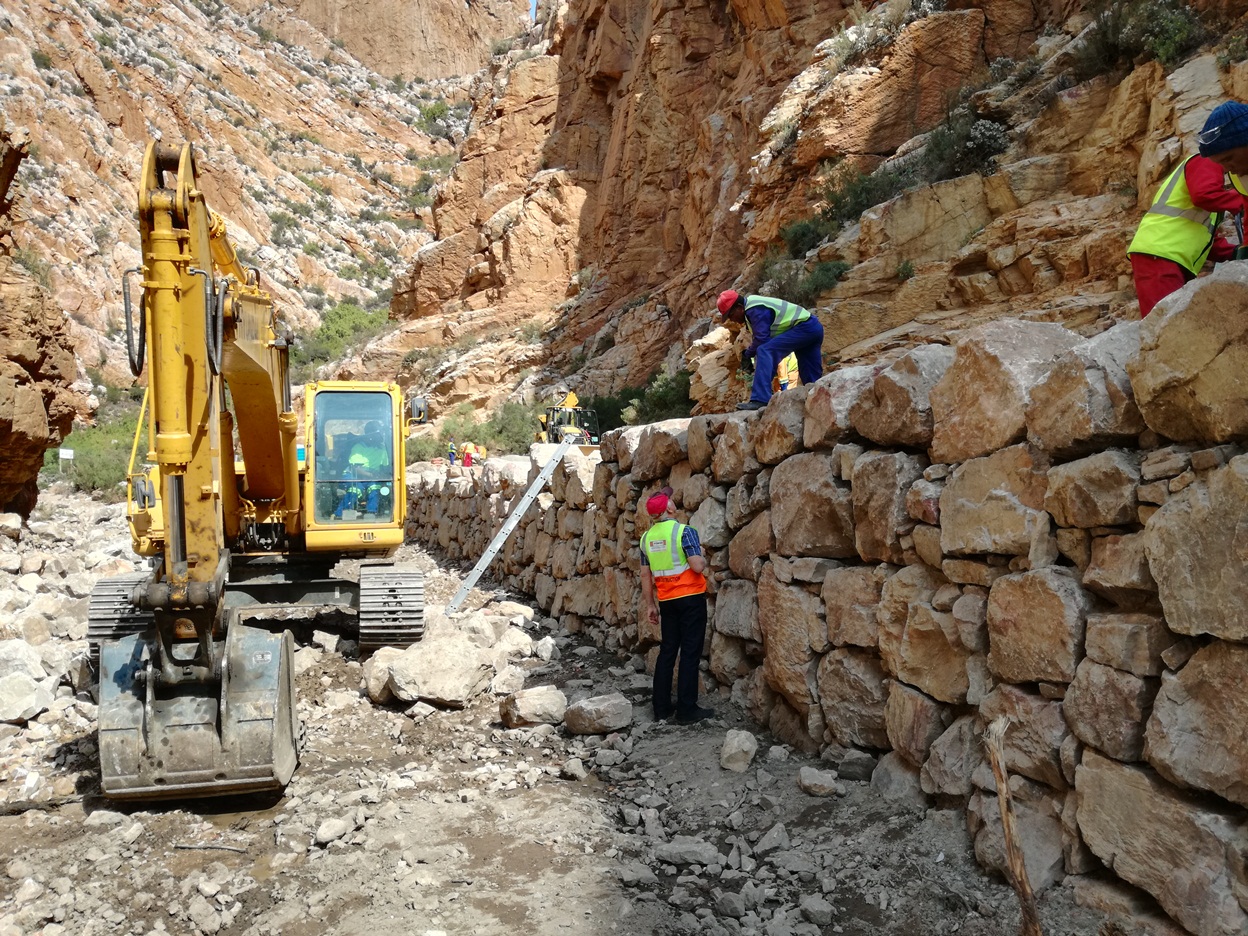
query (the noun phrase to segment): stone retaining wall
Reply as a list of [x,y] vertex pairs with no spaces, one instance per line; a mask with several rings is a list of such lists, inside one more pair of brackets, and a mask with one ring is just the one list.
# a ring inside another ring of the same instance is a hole
[[[700,531],[713,575],[706,681],[731,696],[778,736],[835,763],[878,756],[873,782],[886,793],[961,799],[981,864],[1004,868],[994,783],[979,742],[986,723],[1003,714],[1012,720],[1005,746],[1034,888],[1105,868],[1152,895],[1173,920],[1201,935],[1248,932],[1248,732],[1248,611],[1248,459],[1232,441],[1248,434],[1248,411],[1231,406],[1245,344],[1225,337],[1227,316],[1248,321],[1248,277],[1231,270],[1200,280],[1145,320],[1086,339],[1055,324],[1001,320],[965,332],[952,347],[926,346],[879,365],[845,368],[780,395],[761,413],[702,416],[607,433],[598,458],[568,457],[493,564],[493,574],[574,629],[592,628],[607,646],[647,651],[659,635],[638,613],[638,538],[648,523],[643,501],[670,483],[682,515]],[[454,555],[475,560],[537,469],[537,460],[492,460],[482,469],[417,472],[412,487],[409,533]],[[1189,440],[1169,443],[1146,424]]]

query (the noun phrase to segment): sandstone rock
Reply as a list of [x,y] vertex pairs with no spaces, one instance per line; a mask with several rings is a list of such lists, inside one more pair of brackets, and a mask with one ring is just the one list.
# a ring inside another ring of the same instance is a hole
[[713,497],[705,499],[689,520],[689,525],[698,531],[700,541],[705,547],[718,548],[729,545],[732,539],[732,531],[727,522],[725,506]]
[[806,794],[817,797],[825,797],[837,795],[844,795],[845,789],[843,785],[837,782],[838,776],[835,771],[827,771],[808,766],[804,766],[799,769],[798,778],[798,787]]
[[930,454],[934,462],[960,462],[1002,449],[1021,438],[1025,430],[1025,413],[1032,389],[1050,372],[1054,355],[1080,344],[1079,336],[1055,324],[1003,319],[980,325],[963,334],[955,346],[955,358],[931,392],[933,434]]
[[917,687],[940,701],[951,703],[964,703],[972,683],[973,654],[964,647],[960,639],[957,625],[951,613],[935,611],[929,604],[912,603],[899,641],[885,640],[881,629],[881,655],[886,667],[896,677]]
[[921,478],[927,463],[925,458],[908,454],[869,452],[858,458],[854,466],[852,488],[855,546],[862,560],[898,563],[904,563],[904,552],[900,544],[900,536],[909,531],[912,525],[906,510],[906,498],[912,485]]
[[578,701],[568,706],[565,715],[565,725],[568,731],[574,734],[604,734],[624,728],[632,723],[633,715],[632,705],[623,694],[617,692]]
[[1177,674],[1164,673],[1147,725],[1146,758],[1162,776],[1181,786],[1208,790],[1241,805],[1248,805],[1248,741],[1243,730],[1245,703],[1242,687],[1248,661],[1248,647],[1217,641],[1197,651]]
[[802,450],[805,403],[810,387],[798,386],[775,395],[753,428],[753,437],[756,459],[764,465],[773,465]]
[[983,760],[983,752],[981,740],[982,731],[975,717],[968,715],[957,719],[932,743],[920,772],[921,787],[926,794],[934,795],[968,796],[972,791],[972,776]]
[[736,533],[729,545],[729,566],[735,575],[743,579],[756,580],[768,555],[775,551],[775,542],[770,511],[763,511]]
[[1004,740],[1006,763],[1009,770],[1055,789],[1066,789],[1067,783],[1061,767],[1060,749],[1070,730],[1063,716],[1062,702],[1047,700],[1018,686],[1000,685],[990,693],[980,706],[980,715],[983,722],[989,724],[999,717],[1005,716],[1011,721]]
[[838,368],[812,384],[805,401],[804,414],[803,445],[807,450],[829,448],[842,440],[851,430],[850,410],[860,397],[868,391],[875,378],[874,368],[867,366]]
[[757,588],[752,582],[730,579],[721,584],[716,594],[714,621],[714,628],[722,634],[762,643],[763,633],[759,624]]
[[636,481],[645,482],[666,476],[671,467],[686,459],[688,452],[688,435],[689,419],[673,419],[644,426],[635,450],[630,471]]
[[1163,670],[1162,653],[1178,640],[1167,627],[1164,619],[1156,615],[1140,613],[1106,614],[1088,614],[1085,638],[1085,647],[1088,658],[1097,662],[1140,677],[1159,675]]
[[1203,482],[1196,483],[1169,500],[1149,521],[1145,530],[1145,550],[1170,630],[1186,635],[1211,634],[1229,640],[1248,641],[1248,619],[1239,609],[1248,606],[1248,557],[1237,546],[1242,505],[1248,501],[1248,456],[1239,456],[1223,467],[1209,472]]
[[874,654],[842,647],[827,653],[819,662],[817,673],[818,697],[827,725],[833,736],[842,744],[873,748],[888,748],[885,710],[888,693],[886,674],[879,660]]
[[1212,802],[1179,793],[1147,769],[1120,764],[1091,751],[1086,751],[1076,773],[1078,827],[1088,847],[1120,877],[1152,894],[1164,909],[1193,934],[1237,933],[1248,929],[1248,915],[1236,897],[1242,890],[1242,869],[1235,857],[1248,847],[1248,823],[1237,810],[1217,808]]
[[[1013,776],[1011,783],[1016,825],[1029,881],[1035,893],[1041,893],[1064,879],[1063,832],[1061,822],[1061,799],[1037,784]],[[975,856],[982,866],[1004,874],[1008,873],[998,797],[995,792],[977,791],[968,803],[968,825],[974,838]]]
[[944,481],[921,479],[914,482],[906,495],[905,505],[908,516],[918,522],[937,526],[940,521],[939,500],[944,488]]
[[53,703],[52,693],[42,684],[23,672],[14,672],[6,676],[0,677],[0,722],[19,724],[25,723],[51,707]]
[[854,543],[854,535],[851,491],[833,481],[833,462],[827,454],[805,453],[787,459],[775,468],[771,481],[772,507],[770,511],[776,551],[783,556],[814,556],[834,558],[851,558],[857,555]]
[[428,637],[408,648],[390,663],[389,690],[398,698],[406,702],[421,701],[453,708],[461,708],[487,688],[494,675],[490,652],[463,635],[444,634],[432,638]]
[[1052,468],[1048,473],[1048,486],[1044,504],[1059,526],[1088,528],[1136,522],[1136,488],[1139,482],[1139,457],[1136,453],[1111,450]]
[[690,420],[687,431],[687,448],[691,469],[696,473],[703,473],[711,466],[714,453],[713,440],[729,417],[719,414],[717,415],[698,415]]
[[1026,413],[1029,440],[1042,449],[1064,457],[1086,453],[1105,446],[1125,444],[1133,440],[1144,428],[1127,372],[1127,361],[1140,350],[1140,323],[1124,322],[1059,354],[1050,371],[1031,392],[1031,400]]
[[924,345],[905,354],[876,377],[867,391],[862,394],[850,409],[849,419],[858,434],[879,444],[926,448],[932,441],[933,421],[930,399],[931,390],[944,374],[954,357],[954,350],[944,345]]
[[1089,564],[1083,574],[1083,583],[1090,589],[1124,608],[1134,608],[1155,601],[1156,585],[1149,568],[1145,548],[1145,535],[1141,533],[1097,537],[1092,540]]
[[771,687],[785,697],[801,715],[806,715],[815,697],[815,651],[825,649],[827,642],[827,628],[818,597],[801,588],[780,584],[768,564],[758,582],[758,618],[765,649],[763,671]]
[[837,773],[842,780],[869,781],[878,763],[878,758],[865,751],[850,748],[840,759],[837,765]]
[[39,652],[25,640],[19,639],[0,640],[0,678],[16,673],[22,673],[36,680],[42,680],[46,675]]
[[878,647],[877,611],[883,586],[891,570],[890,565],[865,566],[852,566],[832,569],[827,572],[821,593],[825,608],[829,642],[836,646],[850,645],[871,648]]
[[1063,710],[1068,724],[1077,737],[1086,744],[1120,761],[1130,762],[1142,760],[1144,746],[1145,722],[1158,690],[1158,680],[1146,679],[1085,659],[1080,664],[1074,680],[1068,688],[1063,701]]
[[929,604],[936,593],[947,581],[940,572],[921,565],[907,566],[886,579],[881,588],[880,601],[876,610],[878,641],[882,657],[887,661],[896,658],[900,651],[900,645],[911,607],[918,604]]
[[982,653],[988,651],[987,606],[987,597],[976,590],[962,594],[955,601],[951,610],[958,628],[960,639],[965,647],[975,653]]
[[722,768],[739,773],[744,772],[749,766],[752,761],[757,750],[757,741],[752,733],[742,730],[728,730],[720,755],[720,764]]
[[567,699],[563,692],[551,684],[520,690],[502,700],[499,707],[500,717],[504,724],[510,728],[540,724],[559,725],[564,719],[567,707]]
[[987,614],[990,648],[987,661],[994,675],[1008,682],[1050,681],[1067,682],[1073,679],[1078,661],[1082,656],[1087,614],[1091,608],[1091,599],[1067,569],[1047,568],[1000,578],[993,586],[989,595]]
[[364,661],[362,668],[365,689],[371,701],[377,704],[384,704],[392,700],[393,695],[389,687],[390,664],[403,655],[403,649],[391,647],[381,647],[372,653],[368,659]]
[[897,680],[889,682],[888,698],[885,708],[885,721],[890,745],[899,754],[916,767],[922,766],[932,745],[943,733],[948,723],[945,708],[928,696]]
[[712,477],[718,483],[734,483],[746,473],[756,471],[760,467],[754,456],[751,435],[751,424],[758,416],[754,413],[738,413],[732,415],[725,421],[722,432],[716,441],[711,466]]
[[738,679],[749,674],[755,668],[755,663],[751,660],[747,642],[740,638],[727,636],[717,631],[713,631],[710,640],[710,652],[709,663],[712,674],[723,684],[732,685]]
[[1049,535],[1050,521],[1043,508],[1047,480],[1030,449],[1021,445],[1008,448],[986,457],[973,459],[955,469],[940,496],[941,546],[944,553],[951,555],[993,553],[1026,556],[1037,539]]
[[926,798],[921,786],[918,769],[904,760],[897,752],[891,751],[881,757],[871,777],[871,786],[874,791],[885,799],[907,807],[922,807],[926,805]]
[[1248,436],[1248,414],[1241,405],[1238,388],[1248,362],[1248,323],[1226,317],[1226,310],[1248,303],[1248,271],[1228,263],[1173,294],[1140,323],[1140,354],[1126,365],[1146,425],[1165,438],[1181,441],[1221,442]]

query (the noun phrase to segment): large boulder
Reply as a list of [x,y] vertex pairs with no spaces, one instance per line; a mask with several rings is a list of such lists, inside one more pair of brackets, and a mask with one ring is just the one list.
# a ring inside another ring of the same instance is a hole
[[[1010,782],[1015,823],[1029,882],[1034,892],[1041,893],[1061,881],[1065,877],[1061,815],[1063,799],[1041,784],[1032,783],[1021,777],[1012,777]],[[982,866],[1008,876],[1005,844],[998,797],[995,792],[977,790],[967,803],[968,828],[973,838],[975,856]]]
[[817,673],[819,700],[827,726],[835,739],[843,745],[874,748],[887,748],[889,744],[885,712],[888,696],[888,678],[876,654],[849,648],[839,648],[828,653],[820,661]]
[[1242,687],[1248,668],[1248,646],[1216,641],[1198,651],[1178,673],[1165,673],[1147,725],[1145,757],[1163,776],[1180,785],[1206,790],[1248,807],[1248,734],[1244,730],[1248,706]]
[[930,697],[898,680],[892,680],[889,685],[889,693],[885,708],[886,729],[891,747],[914,766],[921,767],[927,758],[932,745],[942,734],[950,721],[948,708],[938,703]]
[[1150,893],[1170,915],[1192,933],[1205,936],[1248,932],[1248,915],[1240,901],[1244,886],[1243,854],[1248,851],[1248,822],[1240,809],[1220,806],[1208,798],[1179,793],[1149,769],[1122,764],[1087,749],[1076,771],[1077,825],[1087,847],[1122,879]]
[[775,549],[775,538],[772,527],[771,511],[763,511],[736,533],[728,546],[729,566],[733,574],[743,579],[753,580],[757,579],[767,558]]
[[783,556],[816,556],[834,558],[849,558],[858,556],[854,541],[852,494],[848,488],[836,482],[834,475],[835,461],[832,456],[820,453],[804,453],[788,458],[774,469],[771,480],[771,518],[777,552]]
[[1005,681],[1017,683],[1039,681],[1070,682],[1074,677],[1077,665],[1082,656],[1087,616],[1092,607],[1091,599],[1068,569],[1052,567],[1001,577],[992,585],[987,608],[987,620],[990,646],[988,664],[994,675]]
[[715,443],[711,466],[712,476],[716,482],[728,484],[735,483],[745,474],[756,472],[761,467],[754,456],[752,426],[760,416],[755,412],[733,413],[725,422],[722,431]]
[[1059,325],[1002,318],[970,329],[957,341],[954,360],[932,390],[933,434],[930,452],[933,462],[959,462],[991,453],[1021,439],[1026,430],[1026,410],[1032,389],[1048,375],[1055,355],[1076,346],[1083,339]]
[[542,724],[559,725],[564,719],[567,707],[567,699],[564,693],[552,684],[519,690],[500,701],[500,718],[507,727],[512,728]]
[[972,792],[972,777],[983,760],[981,737],[982,728],[975,716],[967,715],[956,720],[931,744],[927,759],[921,768],[920,777],[921,786],[925,793],[966,797]]
[[754,425],[753,434],[756,459],[766,465],[776,464],[801,450],[803,435],[805,400],[810,388],[805,386],[797,386],[773,396],[761,417]]
[[1248,500],[1248,456],[1238,456],[1171,498],[1146,522],[1144,547],[1170,630],[1185,635],[1209,634],[1235,641],[1248,641],[1248,616],[1241,610],[1248,606],[1248,554],[1240,545],[1248,534],[1248,517],[1243,509]]
[[1025,444],[1007,448],[988,456],[967,461],[954,470],[939,497],[940,543],[942,551],[950,556],[989,553],[1026,556],[1040,539],[1050,534],[1050,518],[1043,508],[1047,479],[1033,452]]
[[1085,658],[1081,663],[1063,701],[1063,708],[1067,722],[1074,733],[1082,742],[1120,761],[1129,762],[1142,760],[1145,737],[1145,722],[1158,689],[1158,679],[1141,678]]
[[763,636],[759,623],[758,591],[752,581],[729,579],[719,585],[715,600],[714,624],[715,630],[725,635],[758,642],[762,642]]
[[804,414],[803,445],[807,449],[830,448],[842,441],[852,430],[849,412],[861,396],[868,391],[876,375],[876,370],[868,365],[837,369],[819,379],[811,387],[805,399]]
[[925,345],[908,352],[879,374],[850,409],[849,419],[858,434],[879,444],[926,448],[932,441],[933,421],[930,397],[932,389],[944,374],[954,357],[954,349],[943,345]]
[[664,477],[672,466],[686,459],[688,452],[688,431],[690,419],[669,420],[645,425],[633,455],[631,472],[635,479],[644,482]]
[[764,673],[770,686],[784,696],[799,713],[805,716],[815,698],[815,652],[827,648],[827,627],[822,614],[822,606],[818,597],[797,586],[780,584],[770,564],[765,567],[758,584],[758,616],[766,653],[763,666]]
[[906,500],[911,486],[922,477],[927,461],[924,456],[901,453],[866,452],[854,461],[852,489],[855,544],[858,555],[864,560],[903,564],[906,555],[899,540],[915,526],[907,513]]
[[1116,450],[1110,450],[1052,468],[1048,473],[1048,482],[1044,505],[1060,527],[1088,528],[1134,523],[1137,518],[1136,492],[1140,478],[1139,453]]
[[1010,725],[1003,743],[1007,769],[1055,789],[1065,789],[1068,785],[1061,763],[1061,747],[1070,732],[1064,716],[1062,703],[1012,685],[999,685],[980,704],[980,717],[986,725],[1000,717],[1006,717]]
[[398,657],[390,662],[388,688],[394,696],[405,702],[422,701],[444,707],[461,708],[487,688],[495,674],[494,655],[489,648],[481,646],[467,635],[443,632],[425,639],[409,647]]
[[1160,303],[1140,324],[1140,354],[1126,364],[1138,405],[1147,426],[1164,437],[1179,441],[1204,441],[1219,442],[1248,437],[1248,412],[1242,391],[1243,376],[1248,370],[1248,317],[1232,311],[1248,308],[1248,267],[1238,263],[1219,264],[1211,275],[1195,279]]
[[44,683],[38,682],[25,672],[14,672],[6,676],[0,678],[0,722],[19,724],[25,723],[50,708],[53,702],[52,694]]
[[620,691],[608,694],[580,700],[568,706],[565,713],[565,726],[570,733],[583,735],[592,734],[604,734],[627,727],[633,721],[633,711],[631,702]]
[[878,647],[877,611],[883,586],[893,568],[886,565],[872,566],[850,566],[831,569],[826,574],[821,593],[824,603],[830,643],[837,646],[848,645],[871,648]]
[[1038,447],[1063,457],[1087,453],[1108,446],[1129,443],[1144,429],[1144,422],[1136,403],[1126,367],[1129,359],[1140,350],[1139,322],[1121,323],[1059,355],[1049,372],[1031,392],[1031,401],[1026,411],[1028,439]]

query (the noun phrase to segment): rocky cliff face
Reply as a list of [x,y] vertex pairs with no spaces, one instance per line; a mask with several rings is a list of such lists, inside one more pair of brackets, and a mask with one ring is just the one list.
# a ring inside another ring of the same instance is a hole
[[415,0],[396,5],[392,0],[352,0],[346,3],[328,0],[283,0],[282,5],[309,23],[379,74],[412,78],[441,78],[473,74],[488,61],[492,47],[528,30],[528,0],[478,0],[461,3]]
[[1197,58],[1168,75],[1156,62],[1139,67],[1120,83],[1105,77],[1070,86],[1071,57],[1090,19],[1074,5],[1036,5],[1015,0],[942,11],[904,2],[880,5],[865,15],[825,4],[743,2],[701,5],[585,0],[546,11],[539,46],[494,65],[476,101],[476,127],[434,205],[436,242],[423,248],[397,289],[393,312],[406,321],[395,348],[414,347],[473,331],[486,334],[535,320],[546,326],[551,355],[537,383],[570,379],[582,389],[606,391],[641,382],[661,367],[694,369],[694,396],[708,412],[740,399],[732,336],[709,321],[715,293],[730,286],[752,290],[764,285],[757,267],[785,226],[816,214],[830,171],[921,165],[936,129],[958,101],[1000,152],[993,167],[909,189],[875,207],[786,271],[800,278],[821,262],[843,262],[849,271],[812,300],[826,328],[825,357],[850,362],[868,353],[938,340],[979,321],[1005,315],[1051,321],[1091,334],[1135,313],[1124,250],[1139,214],[1211,106],[1248,79],[1243,65],[1220,70],[1212,54]]
[[13,511],[25,516],[31,512],[37,496],[35,481],[47,448],[59,442],[69,430],[77,405],[82,405],[69,388],[77,372],[65,319],[33,277],[12,258],[10,185],[26,152],[25,139],[13,139],[0,119],[0,345],[5,351],[0,360],[0,512]]
[[368,303],[389,287],[389,267],[403,263],[427,238],[419,220],[425,192],[452,160],[453,114],[433,119],[464,91],[461,82],[406,82],[376,75],[302,19],[266,5],[229,5],[210,0],[150,7],[131,2],[36,2],[8,6],[0,15],[0,85],[10,126],[26,128],[31,152],[15,184],[25,197],[14,223],[15,254],[49,290],[58,309],[67,312],[80,375],[95,368],[114,386],[130,380],[122,347],[120,274],[139,261],[133,207],[143,149],[149,137],[198,143],[202,181],[211,206],[225,218],[237,243],[259,266],[295,326],[315,326],[319,307],[342,298]]

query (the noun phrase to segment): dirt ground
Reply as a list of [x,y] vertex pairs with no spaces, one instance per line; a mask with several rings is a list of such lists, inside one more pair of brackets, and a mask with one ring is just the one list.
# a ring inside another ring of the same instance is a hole
[[[654,723],[647,712],[648,680],[635,659],[619,658],[557,631],[538,614],[532,636],[554,634],[561,647],[556,661],[526,660],[528,686],[554,683],[574,698],[620,690],[634,702],[634,725],[608,736],[573,736],[556,726],[506,730],[498,719],[498,698],[486,694],[464,709],[408,717],[402,705],[375,707],[360,690],[361,663],[329,650],[298,677],[299,711],[307,730],[300,768],[282,797],[186,801],[139,808],[105,803],[90,787],[71,802],[0,816],[0,935],[215,933],[254,936],[410,936],[518,934],[959,934],[989,936],[1017,932],[1019,915],[1012,890],[976,866],[961,810],[899,806],[878,796],[866,782],[843,781],[845,796],[814,798],[797,789],[797,770],[818,761],[777,744],[724,700],[713,700],[721,717],[690,727]],[[1084,936],[1111,931],[1102,916],[1074,905],[1071,888],[1061,885],[1041,897],[1041,914],[1047,936]],[[754,731],[760,746],[752,767],[740,774],[721,769],[718,756],[729,727]],[[721,857],[707,864],[659,862],[654,848],[682,835],[715,845]],[[404,547],[427,571],[429,603],[445,602],[463,575],[414,547]],[[477,590],[469,604],[513,596]],[[761,859],[763,838],[788,840]],[[89,731],[75,741],[81,753],[94,750]]]

